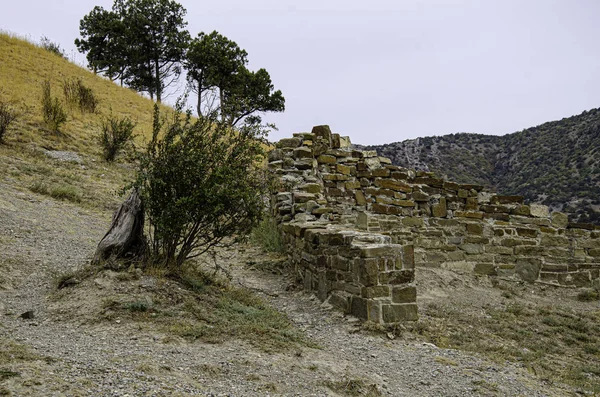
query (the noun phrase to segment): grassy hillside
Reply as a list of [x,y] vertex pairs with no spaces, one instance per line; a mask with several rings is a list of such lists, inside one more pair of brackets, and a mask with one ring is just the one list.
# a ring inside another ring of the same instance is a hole
[[482,184],[503,194],[521,195],[531,202],[542,203],[569,213],[572,219],[581,222],[600,223],[600,109],[592,109],[579,115],[548,123],[504,136],[491,136],[461,133],[437,137],[428,137],[371,147],[397,164],[405,167],[429,170],[459,182]]
[[[37,192],[95,207],[112,208],[119,200],[117,191],[123,187],[132,174],[130,165],[118,161],[114,164],[105,163],[101,157],[101,147],[95,137],[98,133],[101,122],[107,116],[132,118],[137,124],[135,131],[138,146],[151,135],[153,102],[128,89],[99,76],[57,55],[24,40],[5,33],[0,33],[0,101],[7,103],[19,113],[19,117],[7,132],[4,145],[0,145],[0,181]],[[52,96],[59,98],[68,115],[66,122],[58,134],[50,131],[43,121],[41,99],[42,83],[45,79],[50,81]],[[63,92],[64,81],[80,79],[85,86],[91,89],[99,101],[95,114],[83,113],[77,108],[67,106]],[[82,158],[82,162],[56,161],[45,154],[46,150],[75,152]]]

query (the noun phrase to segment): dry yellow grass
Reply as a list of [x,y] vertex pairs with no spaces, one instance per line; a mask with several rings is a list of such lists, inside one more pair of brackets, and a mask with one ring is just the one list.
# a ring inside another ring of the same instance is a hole
[[[124,88],[114,83],[29,42],[6,33],[0,33],[0,99],[8,102],[22,114],[13,129],[7,133],[7,142],[35,143],[40,146],[60,150],[71,150],[94,155],[100,155],[100,146],[92,139],[103,117],[111,114],[118,117],[128,116],[137,122],[136,133],[140,135],[140,140],[150,135],[152,126],[152,118],[153,102],[130,89]],[[51,82],[52,95],[57,97],[64,103],[63,82],[68,79],[81,79],[84,85],[92,89],[99,100],[99,105],[96,114],[82,113],[77,109],[64,105],[68,113],[68,121],[61,129],[62,135],[51,134],[43,123],[41,108],[41,84],[46,79]]]

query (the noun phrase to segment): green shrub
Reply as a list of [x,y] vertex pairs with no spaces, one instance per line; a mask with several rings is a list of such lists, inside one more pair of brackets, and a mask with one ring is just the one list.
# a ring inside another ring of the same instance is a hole
[[283,252],[284,248],[283,244],[276,220],[272,217],[268,216],[263,219],[253,230],[251,234],[251,241],[255,244],[261,247],[268,252],[276,252],[280,253]]
[[67,121],[67,115],[62,106],[58,98],[51,96],[51,85],[49,80],[45,80],[42,84],[42,112],[44,121],[53,133],[57,133],[60,131],[60,127]]
[[10,126],[18,117],[17,112],[13,109],[5,102],[0,100],[0,143],[4,142],[4,137],[6,132]]
[[108,162],[114,161],[117,155],[129,144],[131,144],[134,136],[133,133],[136,123],[128,117],[120,118],[114,117],[111,115],[103,120],[100,128],[101,130],[98,139],[103,151],[103,158]]
[[180,102],[171,120],[164,129],[159,113],[159,107],[155,105],[152,138],[145,153],[140,156],[140,167],[135,185],[139,190],[142,197],[146,219],[150,223],[149,250],[149,260],[157,266],[180,268],[185,260],[206,252],[227,238],[247,235],[261,219],[264,205],[262,197],[266,189],[265,171],[260,165],[264,159],[263,139],[264,131],[256,125],[246,125],[238,129],[233,129],[215,115],[203,116],[192,122],[190,110],[183,116]]
[[77,79],[71,78],[63,81],[63,91],[66,101],[69,105],[78,107],[82,113],[95,113],[98,103],[99,102],[92,89],[84,85],[81,79]]
[[64,51],[60,46],[59,44],[51,41],[48,37],[44,36],[43,35],[40,41],[40,46],[44,49],[61,57],[65,59],[67,59],[66,53]]

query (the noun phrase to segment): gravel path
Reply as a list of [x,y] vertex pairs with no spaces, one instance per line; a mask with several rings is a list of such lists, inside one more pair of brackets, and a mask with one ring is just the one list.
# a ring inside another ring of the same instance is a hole
[[[274,306],[287,314],[319,349],[304,348],[298,351],[267,354],[239,341],[233,340],[223,344],[190,343],[161,333],[152,323],[58,321],[49,309],[53,303],[49,298],[55,276],[78,268],[88,262],[95,247],[110,223],[110,214],[99,213],[70,204],[18,191],[0,183],[0,345],[13,351],[31,350],[35,356],[24,359],[13,358],[6,363],[0,361],[0,395],[33,396],[339,396],[347,395],[396,396],[549,396],[572,395],[561,389],[544,384],[516,364],[497,365],[478,357],[412,340],[394,339],[362,331],[356,320],[331,310],[312,296],[297,290],[289,277],[256,270],[247,264],[269,259],[254,248],[246,247],[227,253],[226,264],[236,280],[260,293]],[[34,319],[21,319],[21,314],[33,310]]]

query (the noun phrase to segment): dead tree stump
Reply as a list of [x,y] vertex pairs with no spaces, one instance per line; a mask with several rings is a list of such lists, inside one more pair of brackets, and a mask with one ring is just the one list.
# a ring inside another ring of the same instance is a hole
[[145,245],[143,233],[144,225],[144,216],[143,203],[137,189],[134,189],[131,194],[120,206],[114,214],[110,228],[98,245],[93,259],[92,264],[98,264],[110,258],[121,259],[131,259],[139,257],[143,252]]

